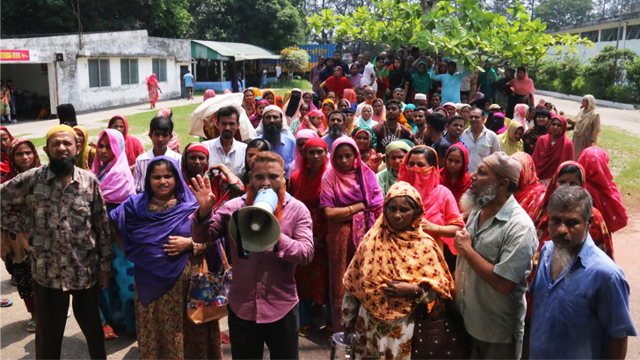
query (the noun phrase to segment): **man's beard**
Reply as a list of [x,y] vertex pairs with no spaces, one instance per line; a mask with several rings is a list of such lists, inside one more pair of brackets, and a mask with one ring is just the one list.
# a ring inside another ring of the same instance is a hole
[[272,145],[276,147],[280,145],[281,143],[281,133],[282,125],[279,125],[275,123],[271,123],[264,128],[264,133],[263,138],[267,141]]
[[340,129],[338,125],[333,125],[330,129],[329,134],[331,138],[336,139],[341,136],[343,132],[342,129]]
[[473,194],[471,189],[467,190],[460,200],[461,209],[465,212],[469,212],[474,210],[478,210],[483,208],[492,202],[496,198],[497,194],[497,183],[493,183],[480,190],[479,194]]
[[221,137],[225,139],[232,139],[234,135],[232,131],[230,130],[223,130],[221,134]]
[[49,164],[49,168],[57,177],[61,177],[69,175],[73,173],[76,160],[76,156],[69,157],[68,159],[56,159],[49,156],[50,163]]
[[562,272],[570,265],[574,258],[573,254],[571,253],[570,249],[566,248],[561,248],[556,246],[552,254],[551,261],[551,266],[550,270],[553,281],[555,282]]

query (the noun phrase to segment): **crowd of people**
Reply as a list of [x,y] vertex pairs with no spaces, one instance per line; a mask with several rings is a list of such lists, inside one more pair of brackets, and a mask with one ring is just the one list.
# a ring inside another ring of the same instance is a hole
[[[26,330],[36,332],[36,357],[58,358],[71,294],[73,311],[86,338],[91,358],[105,358],[104,338],[116,337],[112,326],[136,333],[141,358],[222,358],[221,344],[230,340],[233,359],[261,359],[265,343],[273,358],[298,359],[298,339],[316,331],[320,312],[324,329],[355,336],[352,345],[355,358],[417,358],[420,320],[415,314],[419,305],[427,305],[426,321],[443,320],[451,310],[461,315],[471,358],[624,358],[627,337],[637,335],[629,313],[629,286],[615,261],[612,234],[626,226],[628,216],[608,165],[608,154],[598,146],[600,119],[593,96],[585,95],[580,113],[571,121],[542,99],[534,106],[534,87],[524,67],[500,69],[487,61],[481,74],[458,70],[455,60],[433,58],[401,49],[380,54],[371,61],[364,53],[351,65],[344,63],[339,53],[322,61],[311,71],[312,93],[293,88],[282,97],[271,90],[245,89],[240,103],[219,108],[203,122],[203,138],[182,148],[174,131],[171,109],[162,109],[149,123],[149,137],[153,145],[147,152],[129,131],[126,117],[116,114],[92,145],[83,126],[56,125],[47,132],[45,150],[50,162],[42,166],[33,142],[13,138],[6,127],[0,128],[2,159],[2,256],[32,317]],[[233,270],[228,299],[228,339],[215,320],[196,325],[186,315],[190,279],[205,261],[214,272],[222,265],[223,247]],[[259,190],[272,189],[279,197],[274,213],[280,224],[280,236],[274,247],[262,252],[242,252],[230,235],[229,224],[236,210],[253,205]],[[216,94],[208,89],[203,100],[214,103]]]

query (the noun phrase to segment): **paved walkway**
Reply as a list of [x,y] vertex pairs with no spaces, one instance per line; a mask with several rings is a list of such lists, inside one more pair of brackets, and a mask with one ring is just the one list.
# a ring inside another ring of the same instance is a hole
[[[116,114],[127,116],[145,112],[151,111],[149,104],[141,104],[117,109],[105,110],[77,115],[78,123],[90,129],[97,129],[106,127],[106,124],[102,121],[107,120]],[[52,120],[37,120],[21,122],[5,125],[14,136],[18,135],[22,137],[35,138],[44,137],[49,128],[60,123],[58,119]],[[202,96],[197,96],[192,100],[188,100],[182,99],[178,100],[160,101],[156,103],[156,111],[165,108],[169,108],[202,103]]]

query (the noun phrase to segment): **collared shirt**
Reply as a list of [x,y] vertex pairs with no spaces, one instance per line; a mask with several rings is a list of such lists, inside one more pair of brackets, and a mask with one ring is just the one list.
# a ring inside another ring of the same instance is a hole
[[32,251],[32,272],[34,281],[43,286],[65,291],[88,289],[96,284],[99,271],[111,271],[112,248],[106,206],[98,180],[91,172],[75,167],[71,182],[64,186],[50,169],[49,164],[20,174],[10,181],[0,186],[1,206],[1,224],[3,228],[16,233],[25,232]]
[[[137,158],[135,162],[134,173],[134,180],[137,193],[144,191],[145,181],[146,176],[147,168],[152,159],[156,157],[153,152],[153,148],[148,151],[142,154]],[[181,161],[181,155],[173,151],[167,147],[167,149],[164,156],[170,157],[176,160],[180,165]]]
[[[271,146],[271,151],[277,153],[283,158],[285,166],[285,173],[288,174],[289,168],[291,164],[294,160],[294,153],[296,146],[296,139],[287,132],[281,132],[281,143],[277,147]],[[264,134],[257,137],[260,138],[264,138]]]
[[206,141],[202,143],[209,151],[209,166],[220,164],[224,164],[237,176],[241,176],[245,165],[246,144],[234,139],[228,154],[225,153],[221,143],[220,137],[215,139]]
[[621,269],[601,250],[595,244],[588,234],[586,239],[578,255],[554,282],[551,275],[551,257],[555,247],[553,241],[547,241],[540,253],[539,266],[530,288],[534,304],[532,318],[530,353],[530,359],[558,358],[587,359],[602,359],[607,357],[609,337],[621,338],[637,335],[629,311],[629,286]]
[[430,76],[433,81],[439,81],[442,83],[441,96],[441,104],[445,104],[447,102],[460,103],[460,96],[461,86],[463,79],[471,72],[468,70],[460,71],[455,73],[454,75],[450,75],[448,72],[444,74],[436,75],[434,68],[430,72]]
[[[331,150],[333,144],[336,139],[334,139],[328,134],[322,137],[322,139],[327,143],[329,152],[330,154]],[[337,138],[345,137],[348,136],[343,133],[342,133],[340,137]]]
[[458,256],[456,266],[456,304],[458,311],[462,314],[467,332],[476,339],[492,343],[509,343],[522,340],[524,331],[524,320],[526,309],[525,293],[527,289],[526,277],[532,269],[532,259],[538,244],[535,227],[531,219],[511,195],[499,212],[478,228],[478,222],[481,210],[472,210],[467,223],[467,228],[472,238],[473,249],[494,266],[493,273],[517,284],[511,295],[504,295],[490,285],[477,274],[463,256]]
[[280,241],[274,248],[261,253],[255,252],[250,254],[247,260],[238,257],[237,246],[228,232],[228,227],[232,214],[237,210],[246,206],[246,195],[230,200],[212,215],[210,221],[198,222],[197,211],[191,216],[192,220],[191,234],[194,241],[199,243],[215,241],[223,236],[230,240],[230,251],[233,267],[233,278],[228,295],[230,308],[242,319],[259,323],[271,323],[281,319],[298,303],[296,285],[294,276],[297,265],[306,265],[312,261],[314,249],[312,234],[312,223],[309,211],[303,203],[287,194],[283,206],[282,216],[279,222],[281,234]]
[[501,151],[500,141],[497,135],[492,131],[483,126],[483,130],[476,140],[470,128],[467,128],[460,137],[460,141],[464,143],[469,152],[469,173],[472,173],[476,171],[481,161],[486,157],[497,151]]

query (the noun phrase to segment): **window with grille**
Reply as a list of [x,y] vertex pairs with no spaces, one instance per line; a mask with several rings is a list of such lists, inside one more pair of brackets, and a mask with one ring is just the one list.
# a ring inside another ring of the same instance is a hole
[[157,79],[161,82],[166,82],[167,80],[167,60],[165,59],[153,59],[152,62],[152,70],[154,74],[156,74]]
[[90,87],[110,87],[110,76],[109,59],[89,59],[89,75]]
[[121,59],[120,63],[121,67],[121,85],[130,85],[139,83],[138,72],[138,59]]

